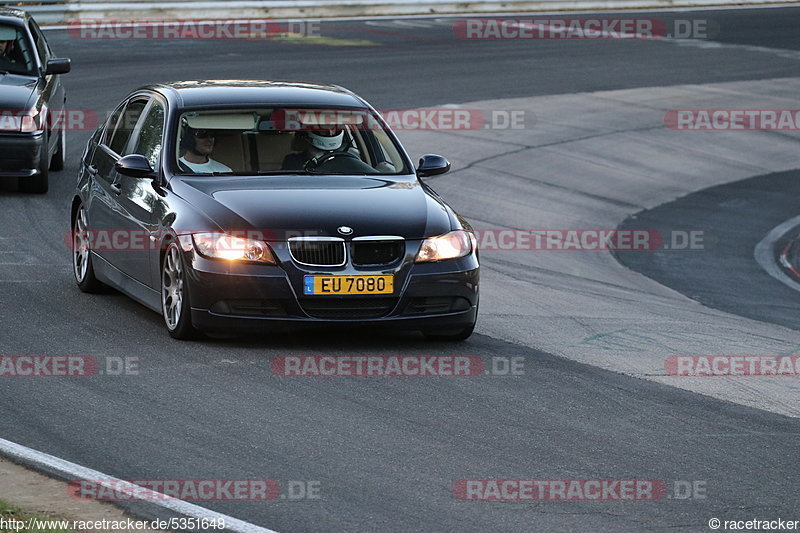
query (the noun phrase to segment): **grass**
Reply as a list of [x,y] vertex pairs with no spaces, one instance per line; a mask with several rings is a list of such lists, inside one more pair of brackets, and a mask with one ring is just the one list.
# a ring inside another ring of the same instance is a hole
[[[0,533],[74,533],[72,529],[68,528],[53,527],[43,527],[45,524],[35,524],[34,521],[48,521],[59,520],[46,516],[26,513],[19,508],[3,500],[0,500]],[[25,522],[23,527],[10,528],[9,522],[13,520]]]

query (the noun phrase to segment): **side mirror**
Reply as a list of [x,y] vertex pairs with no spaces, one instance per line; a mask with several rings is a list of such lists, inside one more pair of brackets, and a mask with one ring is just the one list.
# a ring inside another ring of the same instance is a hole
[[115,164],[115,170],[121,174],[136,178],[151,178],[155,179],[157,177],[148,160],[144,156],[136,154],[132,154],[120,158]]
[[419,177],[434,176],[443,174],[449,171],[451,167],[450,162],[445,158],[441,156],[433,154],[428,154],[421,157],[419,161],[419,165],[416,171]]
[[45,75],[65,74],[71,71],[71,60],[67,58],[55,58],[47,61],[45,72]]

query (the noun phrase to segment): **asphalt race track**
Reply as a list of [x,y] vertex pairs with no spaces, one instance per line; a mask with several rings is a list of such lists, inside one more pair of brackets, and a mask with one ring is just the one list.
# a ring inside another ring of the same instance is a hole
[[[130,90],[147,83],[184,79],[279,79],[337,83],[355,91],[380,110],[449,106],[485,111],[520,110],[526,118],[524,129],[399,132],[412,157],[433,151],[451,158],[454,170],[430,183],[478,229],[639,228],[704,232],[703,249],[612,254],[604,251],[488,250],[482,256],[481,313],[475,335],[466,342],[430,344],[414,333],[368,332],[272,335],[178,343],[167,335],[159,316],[118,293],[85,295],[75,287],[65,238],[78,159],[91,131],[70,131],[67,170],[51,175],[51,191],[45,196],[21,195],[11,181],[0,184],[0,355],[87,355],[103,361],[137,357],[138,373],[55,379],[1,378],[0,437],[125,480],[276,479],[287,497],[266,502],[210,501],[199,505],[278,532],[360,531],[709,531],[708,520],[800,520],[800,387],[796,378],[679,378],[664,372],[664,359],[677,354],[798,354],[800,295],[769,278],[754,261],[752,249],[771,228],[800,213],[800,153],[797,132],[680,132],[664,127],[666,110],[706,108],[797,109],[800,9],[778,8],[635,15],[665,19],[711,19],[717,32],[713,40],[635,41],[467,41],[456,38],[448,18],[324,22],[320,40],[194,41],[80,40],[59,29],[46,33],[56,54],[71,57],[74,69],[65,77],[69,107],[105,116]],[[483,375],[467,378],[285,378],[271,372],[273,358],[290,355],[465,355],[481,357],[488,370],[518,357],[524,369],[516,375]],[[655,501],[464,501],[456,496],[459,479],[658,480],[667,490]],[[319,489],[319,498],[288,498],[289,481],[310,482]]]
[[[798,189],[798,172],[786,172],[761,176],[704,190],[632,217],[622,226],[655,228],[672,227],[678,219],[683,227],[715,227],[712,245],[708,246],[700,262],[700,254],[674,253],[664,250],[650,254],[639,254],[631,251],[617,252],[623,263],[706,305],[759,320],[763,320],[790,327],[796,327],[795,302],[785,286],[770,277],[753,259],[753,251],[757,243],[774,227],[797,215],[797,198],[792,192]],[[752,282],[737,287],[736,292],[730,289],[744,278]],[[710,263],[718,265],[710,277],[706,267]],[[742,217],[751,222],[746,225],[736,223]]]

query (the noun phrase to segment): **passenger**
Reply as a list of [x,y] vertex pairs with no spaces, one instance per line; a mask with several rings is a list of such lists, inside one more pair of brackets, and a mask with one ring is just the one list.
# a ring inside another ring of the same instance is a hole
[[201,129],[195,129],[187,126],[181,141],[181,147],[183,151],[183,156],[179,158],[181,168],[185,167],[193,172],[198,173],[232,172],[231,168],[215,160],[210,157],[214,149],[215,141],[215,135],[212,131]]

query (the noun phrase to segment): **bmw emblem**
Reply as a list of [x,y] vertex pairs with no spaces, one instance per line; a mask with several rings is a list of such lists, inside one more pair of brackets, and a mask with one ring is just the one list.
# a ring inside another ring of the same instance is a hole
[[337,230],[340,234],[345,235],[350,235],[354,232],[353,228],[346,226],[339,226]]

